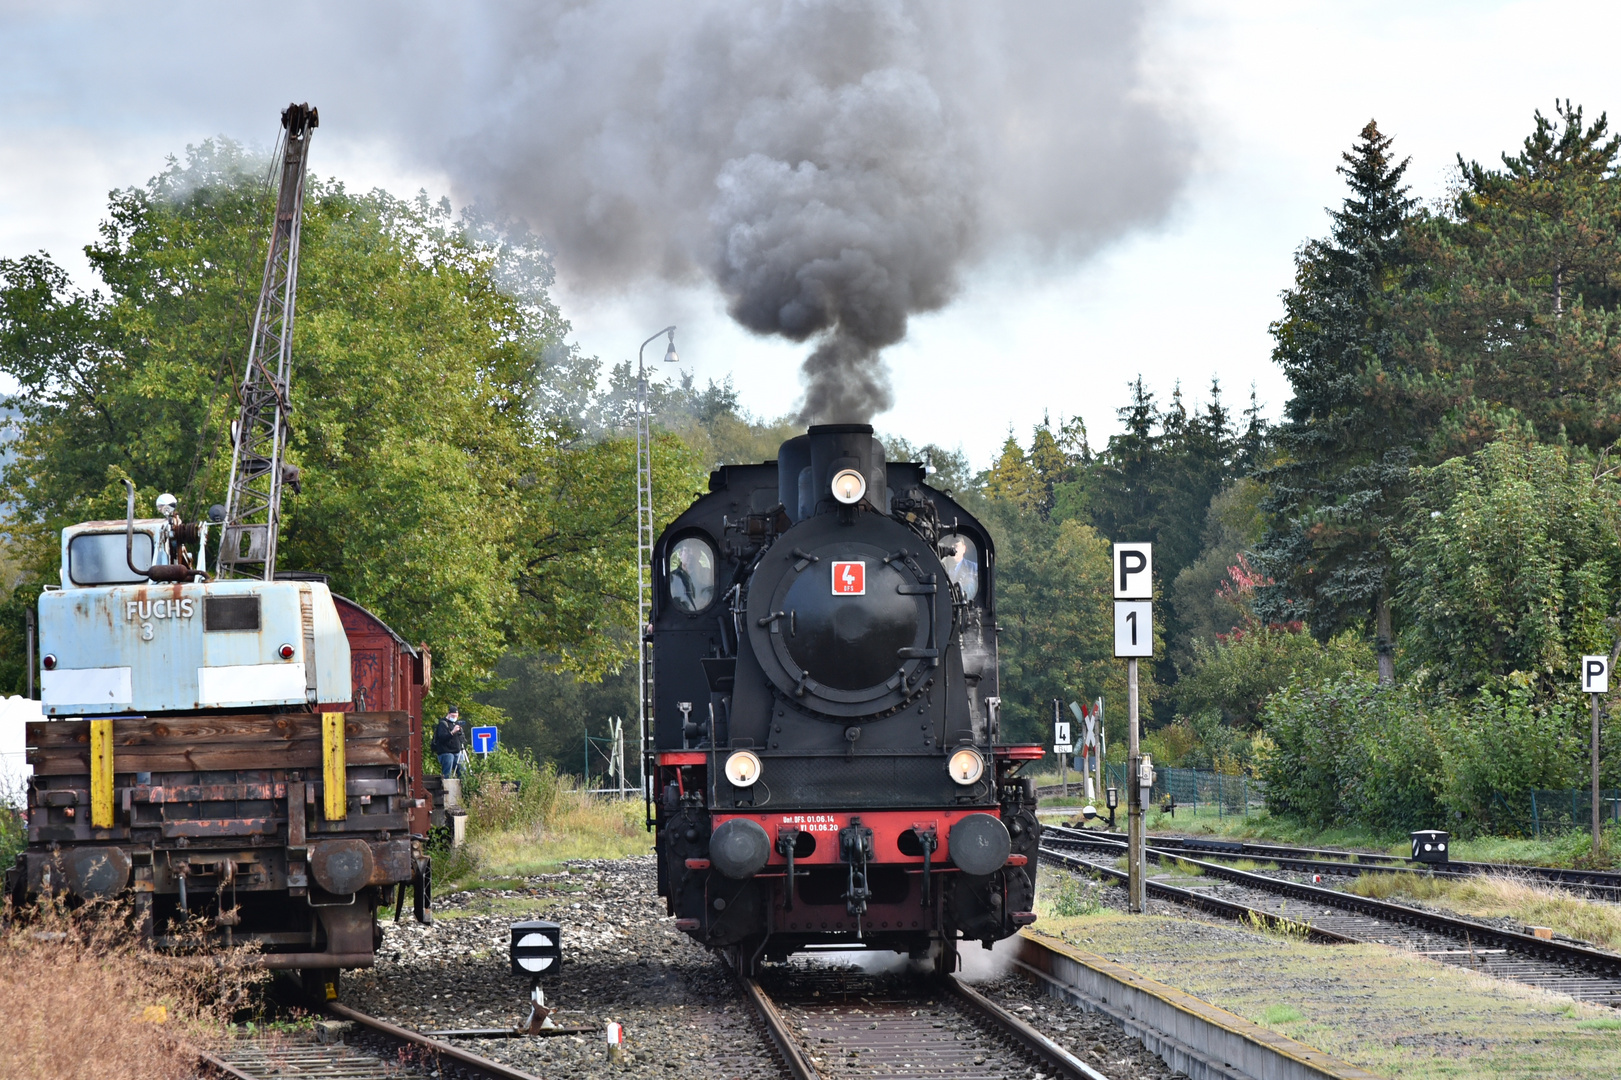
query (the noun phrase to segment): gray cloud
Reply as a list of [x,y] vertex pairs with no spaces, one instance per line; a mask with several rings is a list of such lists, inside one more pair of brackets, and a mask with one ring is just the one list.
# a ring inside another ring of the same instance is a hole
[[492,13],[480,100],[488,111],[445,164],[475,194],[525,217],[551,241],[563,272],[578,286],[614,289],[646,273],[680,281],[707,277],[724,293],[732,317],[753,331],[813,343],[804,366],[803,420],[864,420],[893,403],[879,351],[905,336],[909,316],[938,309],[952,299],[965,268],[1006,246],[1061,259],[1075,259],[1163,214],[1186,176],[1190,138],[1174,117],[1142,97],[1143,13],[1117,3],[948,4],[854,0],[815,2],[716,1],[682,5],[586,3]]
[[[446,171],[459,196],[522,219],[546,238],[572,290],[619,292],[646,278],[714,283],[736,321],[753,331],[806,342],[804,420],[864,420],[893,403],[880,351],[905,336],[909,317],[947,304],[972,266],[1006,251],[1060,263],[1084,258],[1116,237],[1162,218],[1187,176],[1192,141],[1184,122],[1145,94],[1143,9],[1108,0],[1007,3],[881,0],[571,0],[532,3],[291,5],[284,16],[229,14],[208,6],[80,13],[84,34],[62,64],[92,85],[118,85],[113,109],[216,107],[221,99],[246,106],[255,77],[321,106],[326,123],[386,136],[405,156]],[[303,51],[256,50],[295,25]],[[63,23],[34,18],[24,38],[48,40]],[[196,88],[215,84],[222,90],[200,103]]]

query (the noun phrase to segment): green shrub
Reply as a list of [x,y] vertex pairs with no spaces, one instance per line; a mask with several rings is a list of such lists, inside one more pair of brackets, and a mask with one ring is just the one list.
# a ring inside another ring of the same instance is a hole
[[1190,717],[1215,712],[1231,727],[1244,731],[1256,728],[1265,700],[1295,678],[1315,682],[1349,672],[1371,673],[1375,664],[1373,651],[1354,633],[1343,634],[1322,645],[1300,626],[1263,625],[1252,618],[1212,641],[1198,641],[1193,646],[1193,663],[1175,687],[1179,711]]
[[0,803],[0,871],[15,865],[16,858],[26,845],[26,828],[20,814],[11,807]]
[[1576,666],[1582,654],[1608,651],[1614,637],[1605,620],[1615,613],[1614,598],[1621,589],[1621,481],[1580,452],[1559,446],[1537,445],[1518,435],[1493,442],[1477,452],[1417,472],[1409,523],[1399,551],[1398,605],[1408,624],[1402,636],[1403,651],[1423,682],[1455,695],[1530,686],[1540,698],[1561,694],[1576,682]]
[[1063,874],[1059,879],[1051,904],[1055,917],[1079,917],[1097,914],[1103,910],[1103,904],[1096,894],[1094,885],[1073,874]]
[[1262,711],[1264,730],[1273,743],[1260,766],[1270,811],[1296,816],[1315,828],[1352,821],[1377,831],[1402,831],[1441,820],[1441,769],[1439,744],[1431,711],[1416,694],[1402,688],[1381,687],[1370,677],[1350,674],[1315,684],[1295,681],[1268,700]]
[[1466,707],[1454,710],[1443,732],[1443,800],[1451,810],[1454,823],[1467,832],[1485,829],[1507,836],[1524,832],[1531,818],[1530,788],[1555,789],[1583,786],[1588,722],[1586,710],[1564,701],[1535,701],[1528,685],[1521,684],[1501,693],[1483,692]]
[[537,827],[552,813],[558,800],[559,786],[555,763],[539,764],[528,749],[516,750],[501,747],[487,755],[475,755],[464,784],[463,792],[468,814],[468,828],[471,833],[509,829],[529,825]]
[[1486,690],[1463,702],[1405,687],[1381,687],[1369,678],[1349,676],[1318,683],[1297,681],[1268,700],[1262,718],[1272,745],[1258,759],[1258,774],[1267,782],[1268,809],[1295,817],[1313,828],[1352,823],[1380,834],[1399,833],[1415,828],[1446,827],[1463,837],[1488,831],[1507,836],[1525,832],[1531,818],[1529,790],[1577,787],[1584,785],[1588,720],[1585,709],[1568,701],[1535,698],[1529,680],[1516,681],[1503,691]]

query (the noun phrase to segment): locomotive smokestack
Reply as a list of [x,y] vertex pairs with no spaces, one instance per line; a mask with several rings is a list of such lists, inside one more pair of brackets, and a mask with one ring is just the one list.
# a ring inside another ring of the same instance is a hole
[[783,499],[795,521],[819,514],[836,512],[844,506],[863,506],[887,515],[889,507],[885,450],[869,425],[864,424],[812,425],[807,435],[786,441],[779,450],[779,486],[785,493],[792,482],[796,497],[793,504]]

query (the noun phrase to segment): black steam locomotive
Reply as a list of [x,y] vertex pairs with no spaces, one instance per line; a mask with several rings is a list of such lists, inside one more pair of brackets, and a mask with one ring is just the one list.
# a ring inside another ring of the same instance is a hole
[[654,553],[654,605],[648,641],[650,821],[656,828],[660,891],[681,930],[729,955],[744,972],[809,946],[843,945],[903,952],[954,968],[958,938],[992,943],[1031,923],[1038,842],[1034,781],[1017,773],[1043,753],[1038,745],[1005,745],[999,740],[994,551],[987,529],[949,496],[926,485],[923,465],[886,462],[882,445],[867,425],[826,425],[782,444],[777,462],[717,468],[704,494],[662,533]]

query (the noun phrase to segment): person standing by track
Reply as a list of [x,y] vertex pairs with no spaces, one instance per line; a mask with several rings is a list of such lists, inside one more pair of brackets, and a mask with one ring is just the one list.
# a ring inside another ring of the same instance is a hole
[[465,772],[462,763],[466,742],[464,729],[459,719],[459,706],[452,705],[445,716],[438,721],[433,739],[432,748],[440,763],[442,775],[462,777]]

